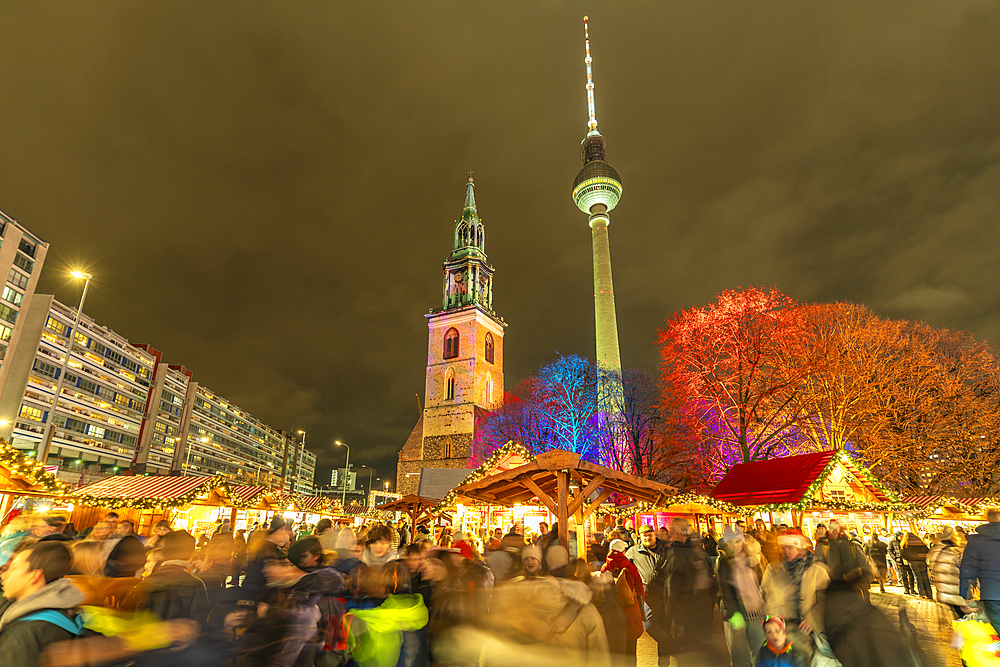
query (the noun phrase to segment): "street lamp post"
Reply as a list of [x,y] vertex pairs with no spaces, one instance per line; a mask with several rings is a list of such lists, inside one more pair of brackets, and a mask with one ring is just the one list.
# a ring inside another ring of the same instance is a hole
[[366,497],[365,504],[367,508],[369,505],[369,499],[371,495],[372,483],[372,476],[374,469],[369,466],[365,465],[361,465],[360,467],[369,469],[369,486],[368,488],[369,492]]
[[297,490],[300,477],[300,471],[302,455],[302,450],[304,450],[306,441],[306,432],[303,430],[297,430],[297,433],[302,435],[301,450],[297,454],[295,460],[296,461],[292,487],[293,494]]
[[79,325],[92,274],[75,271],[70,274],[77,279],[86,279],[74,322],[70,330],[65,356],[60,374],[55,388],[52,409],[49,415],[36,460],[45,466],[54,434],[54,421],[69,364],[74,342],[76,331]]
[[349,474],[349,463],[350,449],[347,444],[339,441],[335,441],[336,445],[345,447],[347,451],[345,463],[345,472],[343,484],[342,499],[342,508],[344,508],[346,503],[346,492],[347,478]]

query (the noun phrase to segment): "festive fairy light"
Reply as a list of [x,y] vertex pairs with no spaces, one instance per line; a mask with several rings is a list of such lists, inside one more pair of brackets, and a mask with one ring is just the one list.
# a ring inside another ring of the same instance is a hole
[[38,490],[58,495],[69,494],[70,486],[60,480],[53,474],[46,471],[43,463],[26,457],[18,450],[11,446],[7,441],[0,438],[0,465],[8,470],[11,476],[22,479],[32,487],[39,487]]
[[502,460],[510,456],[521,456],[526,464],[535,460],[535,456],[526,448],[522,444],[511,441],[496,450],[482,463],[468,475],[458,487],[448,492],[445,496],[431,511],[436,514],[455,506],[458,495],[456,489],[467,484],[473,483],[492,473]]

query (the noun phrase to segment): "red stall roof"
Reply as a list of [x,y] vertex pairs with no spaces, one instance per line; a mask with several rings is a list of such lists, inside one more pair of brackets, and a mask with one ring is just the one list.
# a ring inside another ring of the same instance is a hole
[[[785,503],[797,503],[802,499],[812,483],[831,468],[830,463],[837,454],[834,450],[735,465],[719,483],[711,494],[713,498],[731,503],[738,506],[754,506]],[[846,455],[841,455],[839,460],[881,501],[892,500],[885,491],[869,481],[859,467]]]

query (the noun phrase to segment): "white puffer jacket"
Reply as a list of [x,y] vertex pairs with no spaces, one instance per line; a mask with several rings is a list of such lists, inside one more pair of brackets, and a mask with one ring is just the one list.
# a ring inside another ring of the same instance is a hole
[[937,592],[937,600],[943,603],[957,605],[963,605],[966,601],[959,595],[960,589],[960,568],[963,550],[949,541],[945,541],[932,547],[927,556],[927,561],[930,577]]

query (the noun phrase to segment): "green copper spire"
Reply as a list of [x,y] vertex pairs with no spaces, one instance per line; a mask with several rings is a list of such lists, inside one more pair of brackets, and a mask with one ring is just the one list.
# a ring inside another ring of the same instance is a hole
[[478,220],[477,210],[474,193],[474,184],[472,176],[470,175],[467,185],[467,190],[462,219],[469,221]]
[[474,192],[474,184],[470,171],[462,215],[455,223],[453,250],[443,266],[444,273],[443,300],[442,309],[448,309],[477,305],[492,313],[492,282],[493,268],[488,265],[485,249],[485,225],[478,215]]

